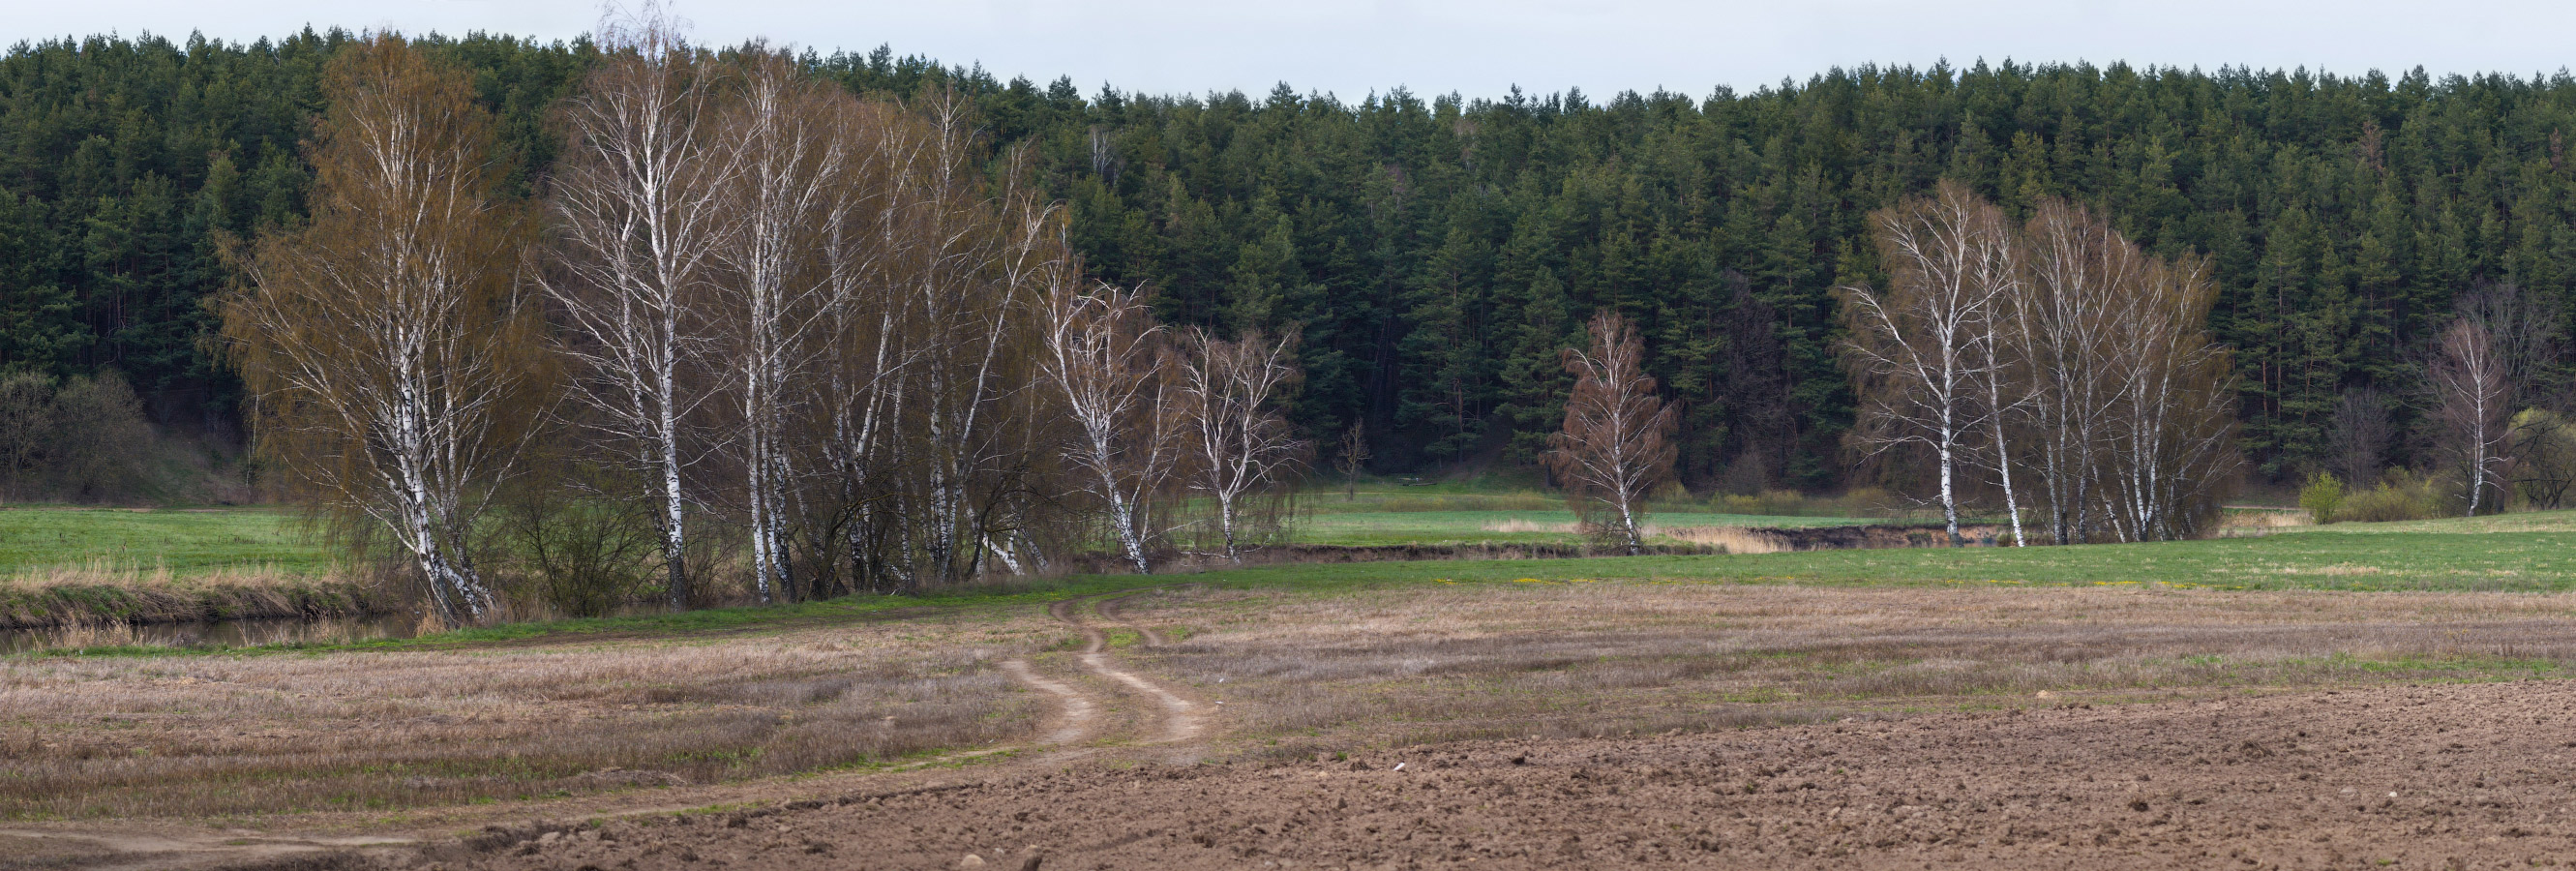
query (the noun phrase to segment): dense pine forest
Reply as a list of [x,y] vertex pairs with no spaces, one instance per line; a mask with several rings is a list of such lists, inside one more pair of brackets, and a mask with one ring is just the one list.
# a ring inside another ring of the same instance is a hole
[[[2340,76],[2284,71],[2014,65],[1840,70],[1749,92],[1426,98],[1398,89],[1353,100],[1294,92],[1148,95],[997,78],[883,50],[803,56],[809,69],[862,93],[904,98],[935,82],[968,92],[989,145],[1030,149],[1046,187],[1070,209],[1073,243],[1100,277],[1149,287],[1163,320],[1232,332],[1301,330],[1304,379],[1289,417],[1317,445],[1364,423],[1374,468],[1403,473],[1458,464],[1528,464],[1560,420],[1569,384],[1558,359],[1597,308],[1612,308],[1641,328],[1649,370],[1682,405],[1679,477],[1696,490],[1853,484],[1851,383],[1839,363],[1833,286],[1879,279],[1867,214],[1953,177],[2018,218],[2052,195],[2090,204],[2157,255],[2207,254],[2219,292],[2211,323],[2241,375],[2242,447],[2259,477],[2284,481],[2332,464],[2333,419],[2350,394],[2410,421],[2424,348],[2471,288],[2508,282],[2551,302],[2576,292],[2576,200],[2563,134],[2576,124],[2576,77]],[[356,37],[310,32],[248,44],[111,38],[17,44],[0,61],[0,369],[60,376],[120,372],[163,427],[224,434],[238,427],[241,390],[210,356],[208,296],[229,284],[222,245],[301,220],[311,175],[299,145],[321,110],[322,65]],[[590,46],[477,35],[422,44],[477,71],[476,87],[524,169],[504,187],[520,195],[538,191],[560,137],[546,112],[597,59]],[[2385,462],[2416,459],[2402,439]]]

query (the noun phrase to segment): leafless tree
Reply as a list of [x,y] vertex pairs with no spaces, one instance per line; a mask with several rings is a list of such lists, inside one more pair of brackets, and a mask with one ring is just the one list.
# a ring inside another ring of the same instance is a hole
[[2509,368],[2491,325],[2473,313],[2465,313],[2440,335],[2425,370],[2434,403],[2431,419],[2437,430],[2437,442],[2454,458],[2462,472],[2467,493],[2465,514],[2474,517],[2481,508],[2482,495],[2491,483],[2497,483],[2507,444],[2510,392]]
[[2095,511],[2103,481],[2101,467],[2117,396],[2115,362],[2126,339],[2118,330],[2122,311],[2137,302],[2132,295],[2149,259],[2119,238],[2109,225],[2078,206],[2051,198],[2038,203],[2019,241],[2028,275],[2007,307],[2009,322],[2005,335],[2024,395],[2018,406],[2021,425],[2029,431],[2027,455],[2033,465],[2052,540],[2059,544],[2089,540],[2095,523],[2108,521]]
[[1180,457],[1178,387],[1169,376],[1167,337],[1140,293],[1064,275],[1046,298],[1043,319],[1049,325],[1039,366],[1079,433],[1069,455],[1086,479],[1080,486],[1103,506],[1122,552],[1139,574],[1150,573],[1150,501],[1167,485]]
[[2210,515],[2239,461],[2233,449],[2234,391],[2226,351],[2209,336],[2205,320],[2216,295],[2202,262],[2188,257],[2171,263],[2152,257],[2121,236],[2101,217],[2063,200],[2043,199],[2018,236],[2025,277],[2008,293],[1998,337],[2006,399],[1994,405],[2008,414],[2010,438],[2023,442],[2051,539],[2062,544],[2104,537],[2125,540],[2176,538],[2195,534]]
[[506,172],[488,114],[475,103],[468,73],[435,66],[396,36],[379,35],[334,57],[326,80],[330,106],[310,148],[316,177],[309,224],[263,237],[241,262],[249,284],[220,301],[226,350],[255,401],[257,437],[320,506],[382,528],[417,563],[439,619],[452,627],[490,615],[495,597],[470,560],[477,523],[495,483],[508,476],[543,405],[531,353],[539,322],[516,283],[526,224],[517,210],[493,197],[493,187]]
[[1345,480],[1345,501],[1355,501],[1356,483],[1358,475],[1363,471],[1370,454],[1366,436],[1364,420],[1355,420],[1339,439],[1337,462]]
[[2460,317],[2476,321],[2491,337],[2491,343],[2503,371],[2508,405],[2519,407],[2541,397],[2554,396],[2562,387],[2566,378],[2562,357],[2565,345],[2560,308],[2548,295],[2527,291],[2514,283],[2485,285],[2463,295],[2454,305]]
[[1272,405],[1301,374],[1291,355],[1298,338],[1293,331],[1274,340],[1254,330],[1233,341],[1219,340],[1192,327],[1182,332],[1176,372],[1190,458],[1187,477],[1188,487],[1213,500],[1214,517],[1226,559],[1238,561],[1238,516],[1244,497],[1277,482],[1302,459],[1306,447]]
[[872,157],[853,97],[843,90],[804,77],[789,58],[754,45],[737,52],[739,86],[722,116],[737,173],[719,201],[728,231],[714,253],[722,268],[714,281],[721,310],[714,329],[729,369],[736,428],[729,440],[741,470],[755,590],[761,602],[797,590],[791,569],[790,492],[795,470],[788,435],[790,415],[800,411],[800,385],[820,380],[824,335],[845,294],[859,291],[858,275],[835,275],[835,269],[862,270],[864,259],[847,256],[841,242],[864,205],[853,182],[856,165]]
[[2360,487],[2378,479],[2387,455],[2397,436],[2385,399],[2377,389],[2369,387],[2346,389],[2338,403],[2328,431],[2328,458],[2334,470],[2349,486]]
[[1657,395],[1655,379],[1643,372],[1642,343],[1634,326],[1612,310],[1602,309],[1588,322],[1589,348],[1562,351],[1563,367],[1576,378],[1561,431],[1551,435],[1546,462],[1565,487],[1579,514],[1596,533],[1621,542],[1629,555],[1641,554],[1643,503],[1654,487],[1669,478],[1677,448],[1671,437],[1677,423],[1677,409]]
[[2218,511],[2223,492],[2242,461],[2235,449],[2236,387],[2229,353],[2208,332],[2205,321],[2218,293],[2201,258],[2185,257],[2173,262],[2149,260],[2134,283],[2110,288],[2125,304],[2116,310],[2111,329],[2120,338],[2107,362],[2113,399],[2103,441],[2102,490],[2112,533],[2123,541],[2166,540],[2195,536]]
[[1028,369],[1043,356],[1030,315],[1033,304],[1079,269],[1064,241],[1062,212],[1030,186],[1025,154],[1005,155],[997,182],[987,181],[984,158],[973,149],[967,103],[952,91],[935,91],[915,101],[935,132],[904,202],[901,233],[910,241],[890,287],[913,296],[914,333],[906,340],[920,351],[908,369],[906,408],[919,428],[898,463],[921,471],[914,503],[922,519],[911,534],[925,574],[944,582],[962,581],[975,570],[998,509],[1012,503],[1002,495],[1023,486],[1029,456],[1011,417],[1037,373]]
[[[890,519],[901,492],[905,401],[911,362],[923,352],[914,339],[919,333],[917,293],[880,291],[910,286],[902,271],[914,263],[913,253],[929,243],[908,232],[920,225],[906,220],[907,207],[923,184],[913,177],[935,134],[915,114],[882,104],[857,105],[851,126],[867,140],[867,157],[853,166],[849,183],[856,204],[837,225],[839,230],[818,256],[827,282],[826,332],[820,343],[820,375],[809,379],[816,430],[808,439],[821,480],[800,499],[808,548],[819,573],[846,561],[852,585],[878,590],[889,577],[905,574],[904,562],[891,551]],[[824,588],[834,584],[829,576],[815,579]]]
[[1884,291],[1861,285],[1837,288],[1850,334],[1845,357],[1861,389],[1864,407],[1856,433],[1865,449],[1874,454],[1909,444],[1930,449],[1936,464],[1939,500],[1952,546],[1960,545],[1957,467],[1965,460],[1962,441],[1984,421],[1981,413],[1997,367],[1995,355],[1986,351],[2013,268],[2011,238],[2000,211],[1955,182],[1944,182],[1932,197],[1916,197],[1871,216],[1882,261],[1891,277]]
[[714,64],[680,38],[672,21],[650,6],[641,21],[605,23],[600,29],[601,63],[560,105],[555,119],[567,142],[547,185],[555,238],[544,287],[563,327],[561,352],[571,364],[571,398],[586,409],[579,419],[611,457],[653,487],[670,608],[685,609],[690,601],[688,471],[701,453],[689,421],[708,398],[702,297],[710,291],[715,255],[729,232],[721,200],[738,173],[738,155],[716,120],[723,82]]

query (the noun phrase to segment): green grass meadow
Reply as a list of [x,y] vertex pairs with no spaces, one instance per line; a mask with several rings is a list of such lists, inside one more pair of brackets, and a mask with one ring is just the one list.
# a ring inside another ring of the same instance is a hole
[[2060,547],[1811,551],[1775,554],[1262,566],[1207,573],[1230,583],[1321,587],[1408,582],[1556,582],[1617,579],[1717,583],[1791,583],[1827,585],[2151,585],[2180,589],[2301,589],[2375,591],[2427,590],[2545,592],[2576,591],[2576,530],[2482,533],[2444,530],[2435,522],[2411,531],[2361,529],[2358,524],[2248,538]]
[[335,559],[327,549],[306,539],[293,515],[273,509],[170,509],[148,510],[22,507],[0,510],[0,577],[43,569],[103,567],[119,571],[164,569],[182,575],[232,568],[265,568],[291,574],[323,574]]
[[[1580,534],[1553,529],[1570,525],[1577,519],[1571,511],[1560,509],[1534,510],[1380,511],[1316,512],[1299,520],[1290,533],[1293,541],[1300,544],[1355,546],[1420,544],[1429,545],[1516,544],[1578,544],[1584,539]],[[1885,522],[1856,518],[1747,515],[1695,512],[1657,511],[1648,516],[1648,525],[1662,527],[1798,527]],[[1658,537],[1652,543],[1673,543],[1673,539]]]

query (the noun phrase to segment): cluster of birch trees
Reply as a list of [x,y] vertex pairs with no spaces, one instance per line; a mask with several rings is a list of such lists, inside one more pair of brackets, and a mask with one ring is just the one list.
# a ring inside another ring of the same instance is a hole
[[952,584],[989,572],[1031,572],[1110,543],[1139,572],[1198,529],[1233,556],[1246,539],[1243,514],[1303,457],[1276,408],[1297,377],[1293,337],[1223,337],[1156,326],[1140,292],[1093,283],[1066,244],[1062,211],[1029,186],[1020,160],[978,152],[964,100],[933,91],[907,105],[859,98],[757,44],[718,55],[680,42],[658,21],[626,30],[604,29],[602,62],[553,113],[565,143],[532,202],[498,193],[511,168],[464,72],[433,63],[397,37],[384,34],[333,59],[327,114],[310,148],[317,173],[311,222],[235,248],[246,282],[220,304],[227,350],[254,398],[258,442],[304,495],[364,540],[388,544],[419,571],[437,614],[452,626],[488,618],[497,606],[494,562],[562,545],[544,528],[514,543],[485,517],[495,502],[574,490],[580,514],[651,534],[640,554],[673,609],[715,599],[711,581],[740,582],[760,602]]
[[2193,536],[2211,523],[2242,462],[2235,448],[2236,390],[2228,353],[2209,333],[2206,319],[2217,294],[2203,259],[2153,257],[2084,207],[2061,200],[2041,199],[2021,223],[1957,183],[1942,182],[1932,194],[1906,200],[1871,216],[1886,285],[1839,288],[1848,334],[1845,356],[1863,404],[1855,434],[1864,450],[1925,460],[1954,545],[1964,494],[1972,488],[1999,496],[2016,543],[2165,540]]

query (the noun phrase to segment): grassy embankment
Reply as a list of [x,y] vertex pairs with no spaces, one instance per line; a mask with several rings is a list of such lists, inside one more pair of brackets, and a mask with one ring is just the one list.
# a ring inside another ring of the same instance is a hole
[[53,508],[0,509],[0,628],[49,627],[108,621],[172,622],[245,617],[336,616],[368,613],[393,607],[393,598],[339,569],[325,550],[306,540],[286,513],[259,509],[159,510]]

